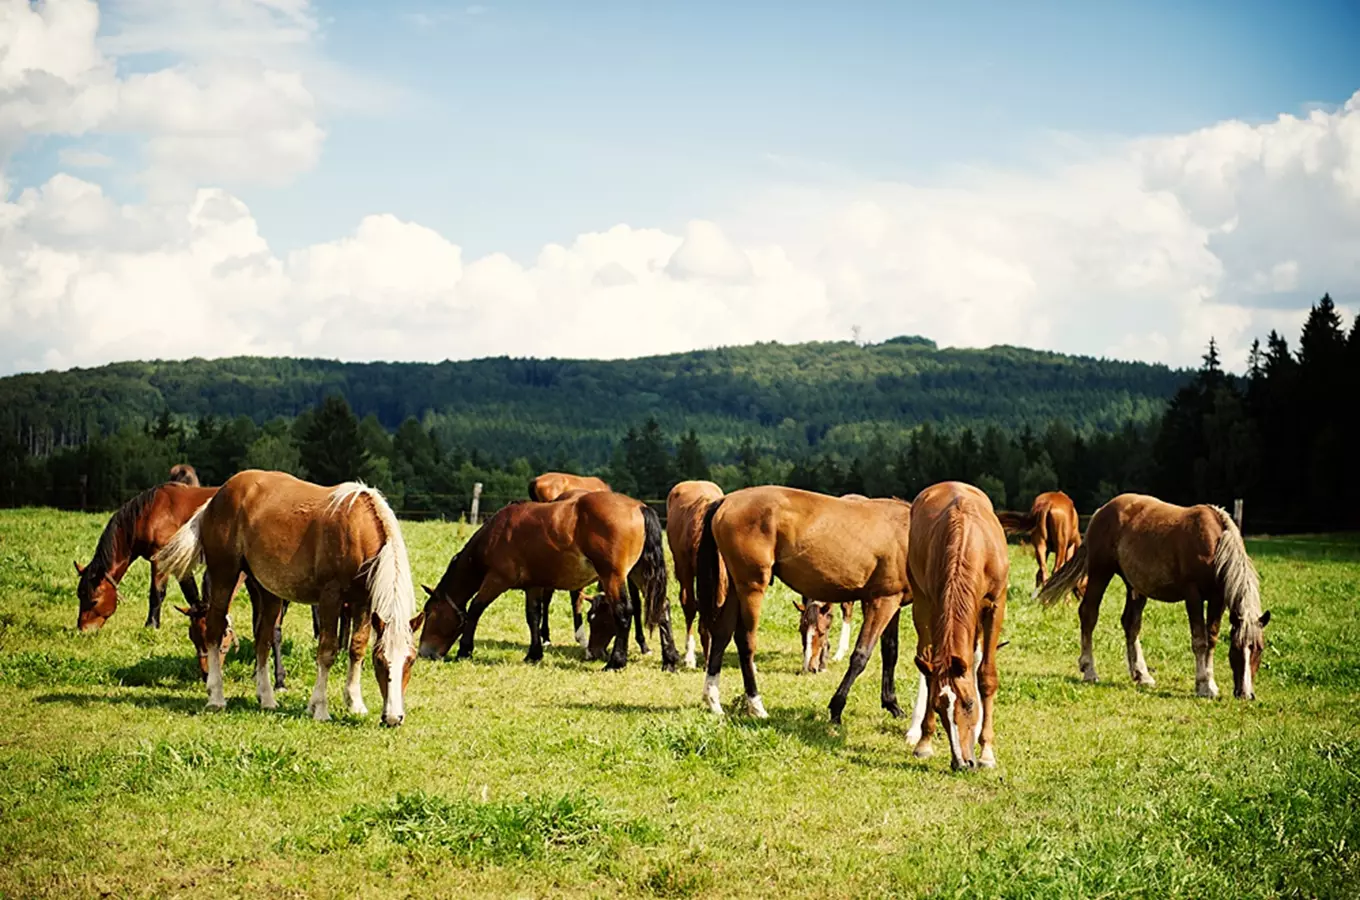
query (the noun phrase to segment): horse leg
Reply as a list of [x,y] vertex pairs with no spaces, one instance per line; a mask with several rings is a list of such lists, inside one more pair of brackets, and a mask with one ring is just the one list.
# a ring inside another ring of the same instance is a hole
[[641,592],[635,583],[629,580],[628,584],[635,630],[635,635],[640,654],[647,655],[651,652],[646,643],[644,625],[644,603]]
[[1185,600],[1190,625],[1192,648],[1196,663],[1196,695],[1206,698],[1217,698],[1218,690],[1213,678],[1212,669],[1212,660],[1209,650],[1209,643],[1204,611],[1204,601],[1197,596]]
[[711,628],[707,631],[708,639],[705,649],[706,655],[706,674],[702,696],[703,701],[714,714],[722,716],[724,711],[720,700],[719,679],[723,657],[736,629],[737,611],[735,602],[730,598],[719,607]]
[[276,692],[286,690],[285,671],[281,655],[282,635],[282,623],[290,604],[288,600],[281,601],[279,613],[274,625],[271,649],[272,653],[274,676],[274,687]]
[[833,724],[839,724],[851,688],[866,666],[876,644],[888,624],[892,614],[897,611],[897,598],[893,596],[891,609],[884,597],[863,601],[864,615],[855,650],[851,655],[847,669],[829,704],[830,720]]
[[588,634],[583,613],[584,597],[584,591],[579,590],[570,592],[572,608],[574,634],[575,640],[584,650],[588,648]]
[[329,672],[337,653],[339,618],[343,599],[338,589],[327,589],[313,608],[315,621],[320,633],[317,642],[317,678],[307,709],[316,721],[328,721],[330,717],[328,712],[327,691]]
[[484,580],[478,591],[466,608],[466,616],[459,644],[459,649],[455,659],[468,659],[474,650],[476,628],[481,616],[489,605],[509,587],[488,575]]
[[692,573],[686,573],[689,577],[683,577],[677,572],[677,579],[680,585],[680,606],[685,617],[686,629],[686,639],[684,661],[686,668],[693,669],[697,667],[694,624],[697,613],[697,602],[694,589],[694,579]]
[[1047,545],[1044,535],[1033,538],[1034,553],[1038,564],[1038,569],[1035,576],[1036,588],[1041,587],[1047,581]]
[[992,768],[996,765],[994,742],[994,701],[998,686],[996,659],[997,647],[1004,619],[1004,605],[998,604],[990,610],[983,613],[979,657],[975,663],[975,681],[981,704],[981,716],[975,738],[977,742],[977,759],[979,767]]
[[846,602],[841,604],[842,617],[838,648],[833,658],[834,661],[842,661],[849,651],[851,628],[851,622],[854,606],[854,602]]
[[1088,574],[1088,579],[1084,595],[1079,607],[1079,616],[1081,628],[1081,653],[1079,659],[1079,667],[1083,680],[1090,683],[1096,683],[1098,679],[1093,653],[1093,633],[1098,621],[1100,606],[1104,593],[1113,574],[1093,569]]
[[545,595],[551,596],[551,590],[545,590],[530,588],[525,591],[525,614],[530,633],[530,646],[524,661],[528,663],[536,663],[541,661],[543,657],[543,633],[541,626],[544,619],[543,611],[546,607]]
[[238,573],[228,568],[221,568],[215,573],[210,570],[204,575],[204,586],[207,602],[205,629],[208,670],[207,684],[208,696],[207,709],[220,710],[225,708],[223,685],[221,644],[227,625],[227,617]]
[[761,594],[741,598],[741,606],[738,611],[737,625],[735,634],[739,659],[742,671],[746,703],[748,714],[761,719],[768,717],[759,694],[756,676],[756,667],[754,657],[756,649],[756,640]]
[[1215,697],[1219,694],[1214,677],[1213,666],[1213,659],[1220,630],[1221,621],[1225,608],[1225,602],[1221,593],[1216,592],[1210,595],[1207,605],[1207,638],[1206,661],[1210,685]]
[[264,589],[254,578],[248,578],[246,584],[252,605],[253,635],[255,646],[255,677],[258,701],[262,709],[277,709],[277,704],[269,669],[269,660],[273,642],[273,638],[281,607],[281,599]]
[[898,605],[885,627],[881,637],[880,654],[882,667],[881,706],[894,718],[902,718],[904,713],[897,700],[895,685],[895,675],[899,652],[900,601],[895,601]]
[[321,633],[321,621],[319,609],[319,604],[311,606],[311,615],[313,627],[314,639],[319,641]]
[[161,622],[161,609],[166,593],[168,577],[160,572],[153,557],[151,564],[148,615],[144,627],[153,627],[159,629]]
[[600,592],[609,604],[615,620],[615,637],[611,654],[605,666],[605,670],[620,670],[626,667],[628,659],[629,626],[633,611],[631,607],[629,587],[625,576],[611,573],[600,577]]
[[1121,621],[1124,629],[1126,640],[1126,653],[1129,670],[1134,683],[1150,687],[1156,684],[1148,669],[1141,645],[1140,636],[1143,612],[1147,601],[1146,597],[1136,593],[1132,587],[1126,585],[1126,602]]
[[372,600],[365,586],[355,586],[348,592],[349,616],[348,656],[349,660],[345,692],[347,709],[352,714],[360,716],[367,715],[369,711],[363,700],[361,687],[363,663],[372,625]]

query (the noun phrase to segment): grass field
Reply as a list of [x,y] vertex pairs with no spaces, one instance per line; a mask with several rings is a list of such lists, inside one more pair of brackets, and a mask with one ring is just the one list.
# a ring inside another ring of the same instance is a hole
[[[380,729],[376,715],[315,724],[302,711],[315,670],[309,616],[295,608],[285,625],[289,687],[274,714],[256,708],[247,635],[227,666],[227,712],[210,714],[171,588],[161,632],[143,630],[147,566],[139,562],[123,585],[125,605],[97,636],[76,634],[73,558],[86,562],[105,519],[101,516],[23,509],[0,513],[0,896],[702,896],[1128,896],[1132,897],[1360,896],[1360,537],[1249,540],[1272,617],[1255,703],[1193,698],[1193,663],[1184,608],[1153,603],[1145,616],[1144,647],[1159,684],[1135,690],[1123,664],[1122,589],[1111,588],[1096,639],[1102,684],[1078,683],[1076,608],[1037,609],[1028,599],[1034,569],[1026,548],[1012,547],[1012,590],[997,707],[997,770],[954,775],[943,744],[930,762],[911,758],[900,723],[879,710],[877,660],[856,686],[841,728],[830,727],[825,709],[845,663],[818,677],[800,676],[795,614],[783,587],[766,600],[758,659],[769,720],[716,719],[699,710],[700,673],[662,674],[656,652],[613,674],[579,659],[563,594],[554,603],[554,638],[543,665],[526,666],[522,595],[504,596],[486,618],[471,662],[416,663],[402,729]],[[432,583],[466,533],[444,523],[406,525],[415,576]],[[741,698],[735,653],[729,653],[722,680],[725,700]],[[907,648],[898,672],[903,704],[909,707],[916,681]],[[1216,657],[1219,684],[1231,694],[1225,646]],[[330,683],[333,715],[343,709],[339,670]],[[367,664],[363,687],[370,708],[381,706]]]

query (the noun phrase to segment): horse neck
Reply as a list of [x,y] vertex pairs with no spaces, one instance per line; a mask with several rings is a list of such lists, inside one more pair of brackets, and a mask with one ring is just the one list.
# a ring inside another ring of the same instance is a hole
[[475,534],[469,542],[450,562],[436,589],[442,595],[450,598],[457,604],[465,604],[477,592],[485,575],[486,568],[477,549],[473,544],[479,536]]

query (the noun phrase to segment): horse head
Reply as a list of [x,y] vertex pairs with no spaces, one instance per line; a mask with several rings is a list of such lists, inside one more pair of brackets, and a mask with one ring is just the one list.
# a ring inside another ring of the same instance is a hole
[[115,611],[121,599],[117,586],[106,570],[98,571],[99,566],[82,566],[76,561],[74,567],[78,574],[77,592],[79,603],[77,627],[80,632],[98,631]]
[[[201,679],[206,680],[208,675],[207,609],[204,604],[191,607],[178,606],[174,608],[188,619],[188,636],[197,653]],[[227,615],[225,628],[220,645],[220,651],[223,657],[233,648],[239,647],[239,640],[233,628],[230,616]]]
[[428,597],[423,610],[417,618],[422,624],[412,626],[412,630],[419,633],[418,654],[421,659],[444,659],[461,636],[467,619],[466,609],[452,598],[442,584],[435,588],[421,584]]
[[829,635],[832,619],[833,608],[831,604],[793,600],[793,605],[800,615],[799,628],[801,642],[803,649],[803,673],[818,673],[827,669],[829,650]]
[[1234,696],[1238,699],[1255,700],[1254,687],[1265,645],[1264,629],[1270,620],[1270,611],[1265,611],[1253,622],[1235,618],[1232,624],[1229,658],[1234,682]]
[[982,713],[977,679],[976,660],[973,665],[962,655],[956,652],[940,660],[929,659],[918,655],[915,660],[917,667],[927,679],[929,706],[938,715],[950,744],[952,768],[956,771],[977,768],[978,762],[975,753]]

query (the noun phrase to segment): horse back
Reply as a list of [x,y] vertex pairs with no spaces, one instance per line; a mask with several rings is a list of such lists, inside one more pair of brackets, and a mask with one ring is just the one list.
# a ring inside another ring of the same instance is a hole
[[167,482],[158,489],[152,501],[143,512],[138,525],[138,539],[146,543],[151,554],[155,552],[172,538],[176,531],[188,521],[196,511],[216,495],[220,488],[191,486],[178,482]]
[[959,482],[943,482],[926,488],[912,503],[910,523],[909,567],[915,602],[925,617],[940,608],[950,594],[969,595],[977,602],[989,596],[996,602],[1004,602],[1009,574],[1009,557],[1005,534],[989,499],[978,488]]
[[687,481],[676,484],[667,497],[666,520],[667,541],[671,549],[677,576],[682,579],[692,577],[706,511],[711,503],[723,497],[722,489],[711,481]]
[[1087,543],[1091,544],[1092,564],[1110,564],[1139,594],[1165,601],[1188,600],[1187,594],[1210,592],[1216,581],[1213,559],[1224,525],[1215,510],[1205,505],[1185,507],[1165,502],[1147,495],[1124,494],[1115,498],[1096,512],[1088,529]]

